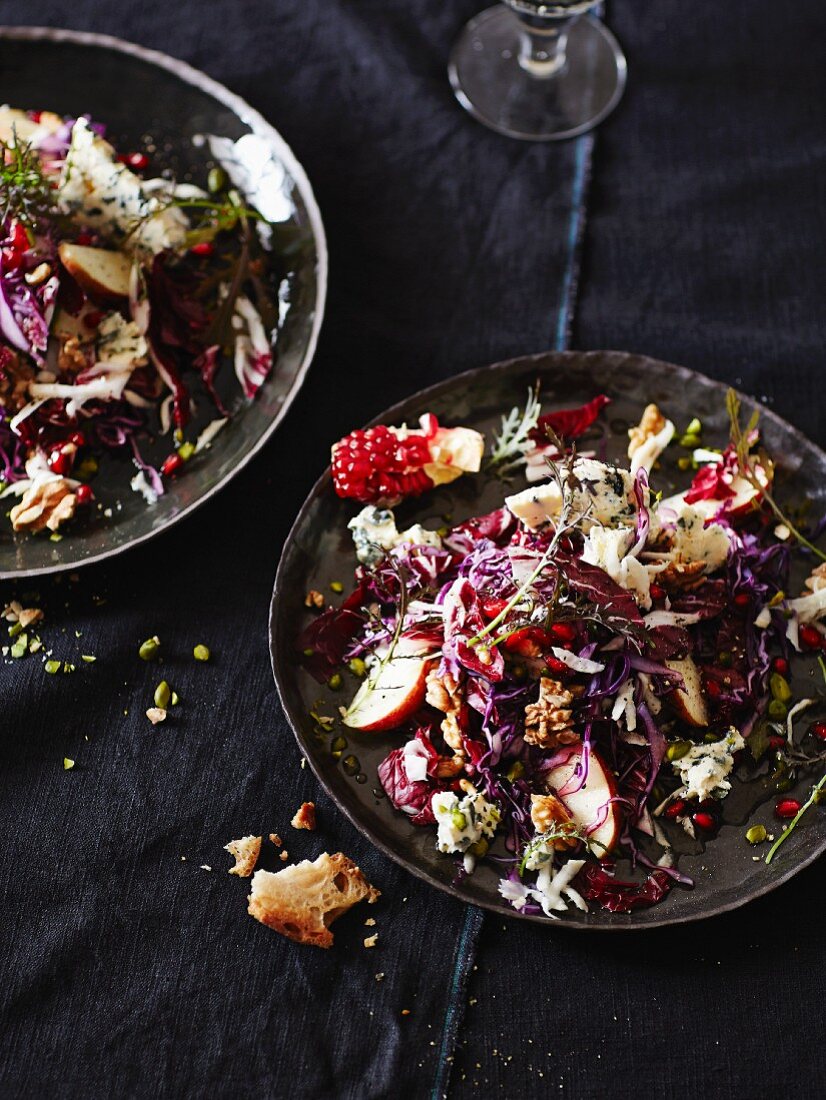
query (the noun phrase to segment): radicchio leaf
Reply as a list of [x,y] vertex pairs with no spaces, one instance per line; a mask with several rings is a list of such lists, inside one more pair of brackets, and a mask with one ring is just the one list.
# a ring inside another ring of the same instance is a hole
[[572,440],[576,439],[586,431],[595,421],[604,407],[609,404],[611,399],[604,394],[600,394],[587,403],[579,407],[551,412],[539,417],[536,426],[530,434],[531,439],[538,444],[547,444],[548,440],[546,429],[550,428],[557,436]]

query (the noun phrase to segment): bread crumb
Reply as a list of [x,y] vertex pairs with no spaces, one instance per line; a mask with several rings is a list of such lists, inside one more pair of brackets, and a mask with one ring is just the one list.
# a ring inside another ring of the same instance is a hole
[[384,980],[385,976],[384,972],[377,972],[375,975],[375,980],[378,982]]
[[376,933],[371,936],[364,938],[363,942],[364,948],[373,948],[377,945],[378,933]]
[[202,864],[204,865],[200,865],[200,869],[202,869],[206,871],[211,871],[212,867],[210,865]]
[[260,852],[262,840],[261,836],[254,836],[250,835],[230,842],[223,847],[236,859],[233,867],[229,869],[228,873],[243,877],[249,877],[255,868]]
[[146,716],[154,726],[161,722],[165,721],[168,712],[163,708],[157,707],[149,707],[146,712]]
[[376,925],[376,919],[371,917],[365,920],[364,924],[371,927]]
[[402,1008],[401,1013],[402,1016],[406,1016],[410,1015],[410,1010],[408,1009],[403,1009]]
[[297,942],[328,948],[333,944],[333,936],[329,929],[330,924],[361,900],[375,901],[380,894],[366,879],[358,867],[342,853],[323,853],[314,861],[305,860],[275,873],[259,870],[253,876],[247,910],[255,919]]
[[269,840],[277,847],[281,847],[283,842],[280,837],[277,833],[269,833]]
[[280,854],[280,860],[285,863],[289,858],[289,853],[285,848]]
[[313,831],[316,827],[316,821],[315,804],[312,802],[304,802],[292,818],[291,824],[293,828]]

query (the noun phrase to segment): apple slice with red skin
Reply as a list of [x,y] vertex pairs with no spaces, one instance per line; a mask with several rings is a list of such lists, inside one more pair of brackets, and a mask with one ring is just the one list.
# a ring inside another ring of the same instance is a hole
[[582,744],[576,744],[556,756],[558,761],[546,774],[546,785],[563,803],[577,827],[585,832],[598,821],[594,830],[585,834],[594,845],[593,852],[600,860],[607,856],[618,841],[621,829],[621,813],[616,803],[611,801],[617,794],[616,779],[594,748],[589,750],[588,773],[585,784],[576,791],[580,778],[575,772],[582,755]]
[[399,641],[391,658],[383,663],[375,679],[369,676],[359,688],[343,719],[343,723],[350,728],[366,732],[377,732],[389,730],[399,726],[416,712],[425,702],[427,674],[435,662],[432,643],[422,639],[402,637]]
[[[734,495],[723,500],[717,499],[698,499],[688,505],[701,515],[706,522],[712,519],[723,509],[726,518],[736,518],[747,514],[759,505],[762,494],[754,484],[739,474],[732,479],[731,485]],[[665,512],[668,508],[678,513],[680,508],[686,505],[686,491],[661,501],[659,507]],[[762,466],[756,465],[754,469],[758,479],[766,489],[771,485],[771,478]]]
[[682,678],[683,686],[677,688],[667,696],[668,701],[683,721],[695,728],[707,728],[709,720],[708,709],[700,672],[692,657],[688,656],[682,659],[667,659],[664,664]]
[[61,261],[66,269],[83,289],[97,300],[105,303],[121,301],[128,297],[132,262],[124,253],[107,249],[84,246],[65,241],[59,245],[58,251]]

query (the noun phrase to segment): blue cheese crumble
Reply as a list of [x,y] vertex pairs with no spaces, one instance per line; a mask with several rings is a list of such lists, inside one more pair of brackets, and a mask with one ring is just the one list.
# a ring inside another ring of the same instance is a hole
[[745,747],[745,741],[738,731],[732,727],[722,740],[706,744],[696,745],[683,757],[672,762],[674,769],[683,783],[683,789],[675,793],[679,796],[689,798],[696,797],[699,801],[709,797],[722,799],[730,792],[731,784],[728,778],[734,764],[733,755]]
[[432,799],[431,806],[438,826],[437,847],[440,852],[462,854],[482,839],[492,837],[501,818],[498,808],[478,793],[471,793],[460,799],[454,792],[437,792]]
[[403,532],[398,531],[392,510],[379,508],[373,505],[369,505],[348,523],[348,529],[352,531],[358,561],[370,567],[376,566],[388,552],[398,546],[408,544],[441,548],[441,538],[436,532],[427,530],[419,524],[414,525]]

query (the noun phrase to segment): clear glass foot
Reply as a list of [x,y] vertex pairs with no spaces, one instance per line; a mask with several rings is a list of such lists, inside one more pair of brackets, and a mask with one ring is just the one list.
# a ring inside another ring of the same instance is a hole
[[449,65],[449,76],[457,99],[476,119],[500,133],[523,140],[559,140],[572,137],[592,129],[612,111],[622,96],[626,79],[626,61],[618,42],[602,22],[590,15],[575,14],[595,5],[590,2],[534,4],[527,0],[509,0],[482,12],[465,26],[453,50]]

